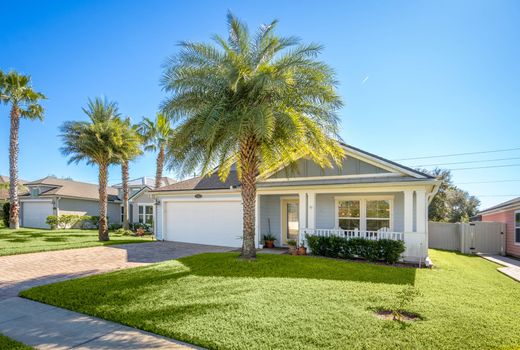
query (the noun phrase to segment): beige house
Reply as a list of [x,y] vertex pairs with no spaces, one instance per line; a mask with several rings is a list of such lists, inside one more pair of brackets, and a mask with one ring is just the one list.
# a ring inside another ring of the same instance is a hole
[[[26,183],[25,186],[29,189],[27,194],[20,196],[21,209],[20,212],[20,224],[22,227],[39,228],[50,228],[46,223],[46,218],[50,215],[64,215],[69,214],[80,215],[99,216],[99,185],[70,180],[60,179],[49,176],[42,179]],[[118,197],[118,192],[116,188],[108,187],[108,202],[107,215],[109,224],[121,224],[121,212],[120,210],[121,202]]]

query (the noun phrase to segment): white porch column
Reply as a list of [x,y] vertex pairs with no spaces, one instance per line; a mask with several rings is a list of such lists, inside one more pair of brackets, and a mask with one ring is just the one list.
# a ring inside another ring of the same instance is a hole
[[405,190],[404,192],[403,190],[404,196],[404,232],[412,232],[413,230],[413,190]]
[[307,228],[307,193],[303,192],[301,192],[297,195],[299,195],[299,226],[300,234],[302,229]]
[[420,233],[426,233],[427,217],[426,194],[426,190],[416,190],[416,231]]
[[307,228],[311,229],[315,229],[316,227],[316,193],[311,192],[307,194],[307,216],[308,214],[307,223]]

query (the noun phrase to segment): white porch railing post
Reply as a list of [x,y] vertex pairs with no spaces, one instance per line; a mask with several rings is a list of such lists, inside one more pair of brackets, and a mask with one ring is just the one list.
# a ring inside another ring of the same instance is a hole
[[302,234],[303,230],[307,228],[307,193],[303,192],[301,192],[297,195],[299,195],[299,230],[300,234],[298,236],[298,244],[302,243],[303,239]]
[[413,190],[405,190],[404,192],[403,190],[404,196],[404,232],[412,232],[413,230]]

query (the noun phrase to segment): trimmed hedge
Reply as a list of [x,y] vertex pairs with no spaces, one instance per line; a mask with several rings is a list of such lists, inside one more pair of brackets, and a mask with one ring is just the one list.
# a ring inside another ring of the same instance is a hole
[[336,236],[323,237],[321,236],[306,235],[307,244],[311,250],[313,255],[345,259],[362,258],[371,261],[383,261],[390,264],[398,262],[401,255],[405,250],[405,246],[403,241],[392,240],[388,239],[372,240],[361,238],[352,238],[348,239]]

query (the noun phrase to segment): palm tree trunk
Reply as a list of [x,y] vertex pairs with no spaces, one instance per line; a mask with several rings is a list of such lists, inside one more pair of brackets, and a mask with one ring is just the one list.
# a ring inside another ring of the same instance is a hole
[[10,136],[9,159],[9,165],[10,185],[9,190],[10,200],[9,227],[12,229],[19,229],[19,209],[18,186],[18,165],[19,143],[19,133],[20,115],[18,107],[19,106],[13,105],[10,114]]
[[155,188],[161,187],[162,183],[162,176],[165,158],[165,146],[160,144],[159,151],[157,156],[156,165],[156,166]]
[[256,259],[255,233],[256,209],[256,177],[258,165],[258,160],[256,152],[256,143],[254,139],[250,139],[242,144],[240,148],[241,166],[241,193],[243,205],[243,242],[241,256],[244,259]]
[[122,179],[123,201],[123,228],[126,230],[130,229],[129,228],[129,189],[128,185],[129,179],[129,162],[125,160],[122,164]]
[[107,214],[107,193],[108,171],[108,164],[100,164],[99,167],[99,226],[98,237],[99,241],[108,241],[109,239],[108,231]]

